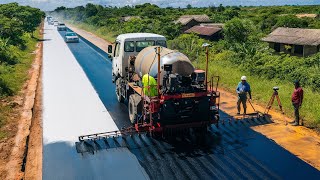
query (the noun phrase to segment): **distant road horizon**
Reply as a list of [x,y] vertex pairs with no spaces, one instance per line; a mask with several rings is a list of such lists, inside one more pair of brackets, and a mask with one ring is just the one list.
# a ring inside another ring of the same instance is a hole
[[293,5],[320,5],[320,0],[280,0],[282,1],[276,0],[210,0],[195,0],[191,1],[181,0],[125,0],[125,2],[121,1],[107,0],[71,0],[67,1],[63,0],[1,0],[0,4],[4,4],[12,2],[17,2],[22,5],[27,5],[39,8],[44,11],[51,11],[60,6],[70,7],[70,8],[78,6],[84,6],[88,3],[99,4],[105,6],[115,6],[120,7],[129,5],[130,6],[146,3],[150,3],[155,4],[161,7],[175,7],[175,8],[179,7],[184,8],[189,4],[195,7],[199,7],[218,6],[221,4],[224,6],[270,6]]

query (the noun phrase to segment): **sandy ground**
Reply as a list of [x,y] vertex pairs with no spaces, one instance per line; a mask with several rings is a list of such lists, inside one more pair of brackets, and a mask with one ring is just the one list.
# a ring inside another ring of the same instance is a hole
[[112,42],[107,41],[92,33],[78,28],[69,24],[67,24],[68,28],[75,32],[79,35],[88,40],[90,40],[90,41],[94,39],[95,40],[94,43],[95,45],[106,52],[108,52],[108,45],[113,45]]
[[33,110],[33,118],[31,123],[29,139],[28,146],[28,150],[25,169],[24,179],[27,180],[41,180],[42,178],[42,82],[41,84],[42,78],[42,74],[40,71],[40,76],[38,80],[38,84],[36,93],[35,102]]
[[[37,84],[40,71],[41,62],[42,54],[42,42],[37,44],[37,48],[35,52],[36,56],[31,68],[29,71],[29,79],[26,83],[21,93],[21,95],[16,97],[15,100],[19,106],[15,111],[15,113],[6,128],[11,132],[11,133],[5,141],[0,143],[1,151],[0,155],[1,159],[0,168],[0,179],[22,179],[24,175],[22,168],[23,161],[25,156],[27,139],[30,133],[30,128],[33,115],[33,109],[35,100]],[[40,31],[43,32],[43,29]]]
[[[273,107],[269,112],[271,119],[275,122],[272,124],[265,125],[253,127],[251,128],[260,133],[261,133],[274,141],[292,153],[311,165],[320,170],[320,135],[314,131],[302,126],[295,127],[290,125],[286,125],[286,122],[290,122],[293,120],[282,114],[277,110],[276,101]],[[229,115],[235,116],[237,111],[236,106],[237,96],[233,93],[231,93],[225,89],[219,88],[221,95],[221,110],[225,111]],[[107,45],[111,43],[91,33],[75,27],[68,27],[80,35],[99,47],[101,49],[107,52]],[[266,105],[263,105],[254,103],[253,105],[256,110],[260,112],[264,112]],[[250,104],[247,104],[248,108],[248,113],[253,113],[254,111],[250,106]]]

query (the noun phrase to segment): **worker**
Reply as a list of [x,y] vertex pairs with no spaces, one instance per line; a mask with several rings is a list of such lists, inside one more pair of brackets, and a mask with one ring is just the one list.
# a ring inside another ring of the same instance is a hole
[[292,122],[291,122],[293,126],[298,126],[299,124],[299,110],[301,107],[303,99],[303,90],[301,86],[300,87],[300,82],[297,80],[295,80],[294,83],[295,88],[292,95],[292,103],[294,108],[295,120]]
[[143,89],[144,94],[148,96],[153,97],[158,95],[157,88],[157,82],[153,77],[148,74],[144,74],[146,75],[143,75],[142,79]]
[[240,81],[237,87],[236,91],[238,95],[238,99],[237,104],[238,113],[237,113],[239,116],[241,108],[240,107],[241,103],[242,103],[244,111],[244,114],[246,114],[246,108],[247,108],[246,104],[247,98],[247,94],[249,94],[250,101],[252,99],[250,86],[248,82],[247,83],[247,78],[246,76],[242,76],[241,79],[241,83]]

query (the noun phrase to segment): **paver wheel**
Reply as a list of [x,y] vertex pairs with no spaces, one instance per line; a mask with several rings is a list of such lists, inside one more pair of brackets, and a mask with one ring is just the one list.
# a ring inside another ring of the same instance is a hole
[[129,113],[129,118],[132,124],[135,124],[137,121],[138,115],[140,115],[142,111],[142,107],[141,96],[137,94],[133,94],[129,96],[129,101],[128,105]]

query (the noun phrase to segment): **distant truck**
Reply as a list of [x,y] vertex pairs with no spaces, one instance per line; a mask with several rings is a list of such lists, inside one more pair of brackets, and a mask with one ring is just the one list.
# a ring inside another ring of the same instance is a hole
[[59,23],[57,27],[57,30],[60,31],[66,31],[67,29],[66,25],[63,23]]
[[163,132],[164,129],[175,128],[199,128],[205,131],[208,126],[213,123],[217,123],[219,119],[218,105],[217,100],[219,96],[218,92],[213,90],[213,80],[208,85],[204,70],[196,70],[187,56],[177,51],[166,48],[166,38],[162,35],[147,33],[130,33],[119,35],[116,39],[114,49],[112,45],[108,45],[108,53],[112,54],[112,80],[116,86],[116,95],[119,102],[128,102],[129,118],[137,131]]

